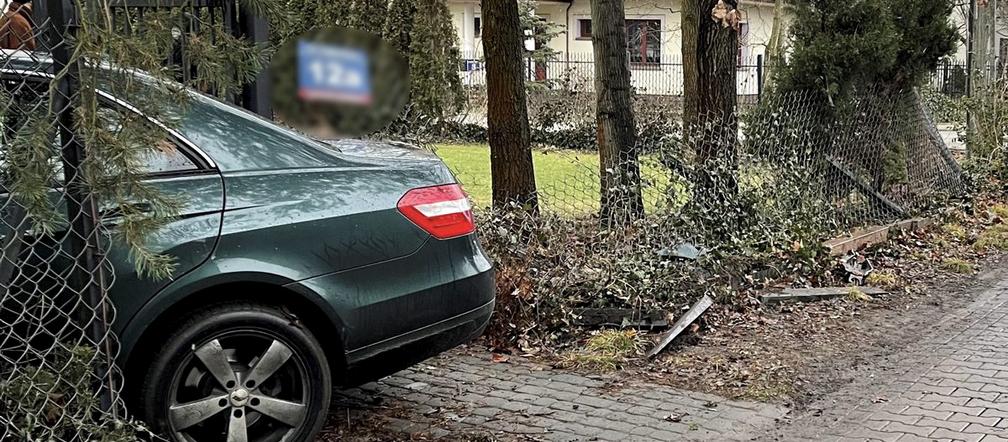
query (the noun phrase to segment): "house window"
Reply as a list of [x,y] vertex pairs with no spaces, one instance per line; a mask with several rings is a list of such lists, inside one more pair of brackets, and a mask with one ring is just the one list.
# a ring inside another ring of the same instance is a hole
[[626,20],[627,34],[627,47],[629,55],[629,60],[631,64],[659,64],[661,61],[661,24],[660,20],[649,19],[651,20],[630,19]]
[[474,17],[474,34],[475,38],[481,38],[481,17]]
[[578,28],[577,37],[579,39],[592,39],[592,23],[591,19],[577,19],[577,30]]

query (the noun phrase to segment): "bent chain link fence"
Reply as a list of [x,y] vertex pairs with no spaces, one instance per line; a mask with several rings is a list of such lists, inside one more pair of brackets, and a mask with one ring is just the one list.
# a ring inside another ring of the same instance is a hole
[[98,208],[83,171],[87,149],[75,119],[81,98],[70,16],[58,0],[47,2],[49,18],[34,28],[38,51],[0,50],[2,85],[0,176],[2,180],[0,286],[0,434],[0,440],[47,440],[76,441],[132,439],[136,435],[120,424],[125,412],[119,399],[120,375],[115,366],[116,342],[109,329],[115,314],[106,291],[113,282],[113,272],[107,258],[108,234],[98,223]]
[[[865,91],[842,105],[828,107],[814,92],[787,92],[767,96],[757,106],[741,105],[731,120],[738,120],[737,135],[727,147],[717,139],[719,123],[700,124],[686,137],[681,126],[681,96],[635,96],[634,108],[640,157],[633,159],[641,164],[641,193],[650,214],[681,208],[689,196],[674,197],[676,192],[688,194],[698,171],[698,158],[718,157],[729,151],[737,151],[737,164],[732,165],[741,193],[786,193],[800,190],[804,198],[821,202],[816,210],[830,216],[835,228],[851,228],[913,215],[942,203],[949,196],[964,191],[961,170],[916,91]],[[571,218],[593,216],[599,211],[599,163],[595,149],[594,94],[574,91],[532,91],[529,98],[533,143],[544,158],[552,156],[552,161],[536,164],[540,199],[547,212]],[[453,129],[474,133],[433,134],[411,128],[410,142],[427,146],[450,160],[457,152],[457,142],[481,144],[486,136],[477,128],[486,124],[484,112],[477,103],[451,125]],[[455,169],[460,180],[480,190],[490,184],[482,170]],[[490,205],[483,191],[474,196],[479,207]],[[447,135],[457,141],[439,144],[431,140]],[[474,90],[472,101],[486,101],[483,93]],[[466,123],[475,127],[459,128]]]
[[[758,105],[740,105],[736,114],[699,123],[685,134],[680,124],[679,97],[637,96],[635,104],[639,157],[640,187],[645,213],[623,217],[634,221],[613,227],[599,221],[600,206],[621,203],[601,199],[599,155],[595,150],[593,95],[567,91],[529,94],[540,216],[490,208],[489,155],[484,145],[430,144],[451,166],[479,209],[481,236],[497,262],[499,307],[494,320],[498,328],[517,329],[500,335],[527,341],[546,340],[569,331],[578,307],[660,308],[675,311],[704,294],[714,294],[724,301],[737,302],[762,280],[790,279],[796,285],[825,283],[802,259],[824,259],[817,249],[822,241],[848,230],[925,215],[944,207],[968,190],[961,171],[916,91],[868,90],[837,106],[828,106],[821,95],[812,91],[766,94]],[[467,122],[479,125],[479,105],[475,117],[467,114]],[[475,143],[480,137],[460,138]]]

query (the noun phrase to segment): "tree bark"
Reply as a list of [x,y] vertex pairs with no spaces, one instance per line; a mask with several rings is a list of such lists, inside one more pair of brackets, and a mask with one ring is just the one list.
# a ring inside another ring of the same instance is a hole
[[994,29],[995,23],[995,10],[991,4],[983,5],[978,2],[974,19],[973,64],[970,68],[971,75],[978,79],[974,84],[974,89],[985,87],[992,79],[992,61],[995,57]]
[[773,86],[775,76],[779,68],[783,63],[783,40],[784,26],[785,0],[775,0],[774,13],[771,32],[766,52],[767,57],[766,72],[766,77],[770,86]]
[[681,56],[683,63],[683,114],[684,142],[689,143],[690,129],[696,125],[698,112],[699,84],[698,46],[699,18],[700,2],[708,2],[704,0],[682,0],[681,14],[682,52]]
[[[683,123],[684,127],[684,138],[695,151],[696,171],[694,182],[693,203],[704,210],[720,208],[736,200],[738,188],[736,175],[738,166],[737,142],[738,120],[736,112],[737,98],[738,32],[733,23],[725,26],[723,22],[712,17],[712,12],[720,0],[685,0],[684,5],[692,8],[683,12],[684,59],[684,74],[688,87],[685,91]],[[729,11],[737,8],[737,0],[724,0]],[[686,16],[698,18],[695,22]],[[688,53],[687,48],[694,48]]]
[[591,0],[593,31],[592,36],[595,64],[595,85],[596,95],[597,143],[600,156],[600,216],[603,223],[608,225],[623,224],[642,216],[644,212],[641,191],[636,131],[633,109],[623,0]]
[[491,155],[492,194],[494,207],[502,207],[516,203],[531,213],[538,213],[538,203],[530,143],[530,132],[522,64],[524,59],[523,39],[517,2],[513,0],[482,0],[483,36],[484,55],[486,64],[488,135]]

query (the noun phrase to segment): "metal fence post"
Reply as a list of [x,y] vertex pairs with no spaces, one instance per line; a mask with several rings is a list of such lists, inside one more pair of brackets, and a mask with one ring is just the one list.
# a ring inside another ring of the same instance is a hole
[[950,67],[950,62],[947,58],[944,62],[944,66],[941,77],[941,85],[939,89],[941,91],[946,91],[949,77]]
[[48,0],[47,8],[49,15],[52,44],[51,51],[56,84],[56,95],[51,98],[59,133],[65,187],[67,218],[70,225],[69,250],[75,260],[73,279],[84,299],[86,307],[80,307],[81,327],[95,345],[105,347],[95,349],[99,354],[103,354],[107,359],[96,358],[97,362],[93,368],[102,385],[97,386],[102,410],[111,413],[115,416],[114,395],[117,390],[111,369],[114,352],[107,337],[110,313],[105,297],[107,282],[105,271],[101,264],[101,247],[98,226],[98,215],[94,199],[81,172],[81,167],[86,158],[86,150],[81,139],[75,132],[75,107],[79,99],[79,63],[72,55],[72,37],[78,25],[73,6],[64,0]]
[[[257,74],[255,81],[243,87],[242,94],[242,103],[245,108],[266,118],[273,119],[273,112],[271,102],[271,89],[269,68],[267,67]],[[241,36],[249,38],[257,44],[269,44],[269,23],[265,18],[257,16],[246,8],[239,6],[239,24],[241,28]]]
[[761,101],[764,85],[764,57],[762,54],[758,54],[757,57],[757,104]]

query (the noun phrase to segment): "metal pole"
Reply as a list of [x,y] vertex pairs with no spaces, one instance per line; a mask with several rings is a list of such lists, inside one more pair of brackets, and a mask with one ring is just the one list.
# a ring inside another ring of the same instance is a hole
[[975,32],[976,10],[976,0],[970,0],[967,21],[967,57],[966,64],[967,73],[966,96],[972,96],[974,68],[974,46]]
[[997,0],[992,0],[988,6],[990,12],[988,26],[989,30],[988,32],[989,36],[988,51],[990,55],[988,62],[988,67],[989,77],[992,81],[997,79],[997,66],[999,58],[997,23],[997,12],[998,4]]
[[111,309],[106,304],[106,279],[102,265],[100,240],[97,222],[98,218],[95,202],[80,170],[86,158],[86,150],[81,139],[75,132],[75,107],[79,98],[79,61],[71,57],[73,36],[78,26],[72,5],[62,0],[46,0],[49,17],[54,79],[57,83],[56,95],[52,97],[52,110],[56,114],[61,145],[61,156],[64,172],[67,214],[70,223],[69,248],[76,262],[73,279],[91,312],[80,310],[81,325],[95,345],[105,347],[95,349],[104,353],[108,360],[96,359],[93,369],[101,384],[98,388],[102,410],[111,413],[114,417],[117,412],[113,406],[116,382],[111,372],[112,347],[107,336]]
[[948,94],[949,73],[950,71],[949,64],[950,66],[950,61],[946,59],[944,63],[944,66],[941,79],[941,87],[939,90],[943,92]]
[[763,92],[764,82],[764,59],[762,54],[757,54],[757,103],[761,102]]
[[[242,103],[245,108],[268,119],[273,119],[273,112],[271,102],[271,87],[270,80],[271,76],[267,67],[257,74],[255,81],[243,87],[242,96]],[[267,19],[254,15],[248,8],[238,5],[239,25],[243,36],[250,39],[259,45],[265,45],[269,43],[269,25]]]
[[[967,24],[967,56],[966,67],[967,71],[966,86],[966,97],[973,97],[974,78],[975,70],[973,65],[975,59],[974,48],[976,12],[976,0],[970,0]],[[966,115],[967,129],[968,138],[972,138],[975,129],[972,114],[967,106]],[[971,157],[971,154],[968,143],[966,154],[967,158]]]
[[[222,4],[223,24],[226,31],[232,35],[238,37],[242,35],[238,25],[238,10],[237,0],[222,0]],[[242,97],[240,94],[228,93],[228,96],[224,98],[234,104],[240,104]]]
[[[266,19],[257,16],[239,4],[238,0],[224,0],[224,21],[225,27],[235,37],[250,39],[257,44],[267,44],[269,40],[269,25]],[[268,119],[273,119],[271,99],[270,75],[268,69],[263,69],[257,76],[255,81],[243,87],[240,96],[236,97],[244,108]]]

